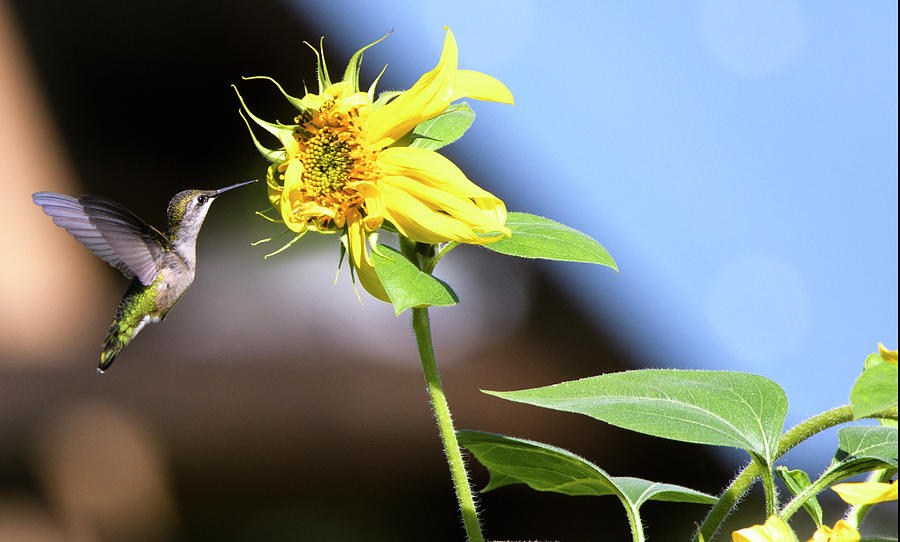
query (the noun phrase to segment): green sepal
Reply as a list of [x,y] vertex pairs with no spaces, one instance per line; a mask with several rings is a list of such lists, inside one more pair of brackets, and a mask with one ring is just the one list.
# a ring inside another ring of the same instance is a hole
[[[260,239],[249,244],[254,247],[263,244],[268,243],[272,241],[280,238],[290,233],[292,231],[286,227],[282,232],[276,235],[266,238]],[[277,222],[272,219],[266,216],[260,211],[256,211],[255,214],[263,218],[272,222]]]
[[[265,214],[273,209],[270,208],[262,211],[255,211],[254,214],[258,216],[271,223],[279,224],[283,224],[283,220],[279,219],[272,218]],[[251,243],[251,246],[255,246],[262,242],[267,242],[272,239],[269,239],[265,241],[258,241],[254,243]],[[275,237],[279,237],[287,233],[287,231],[292,231],[288,229],[282,234]]]
[[368,98],[370,102],[374,102],[374,95],[376,86],[378,82],[387,69],[387,64],[385,64],[381,71],[372,83],[369,88],[367,92]]
[[377,40],[356,51],[349,61],[344,74],[343,79],[344,83],[348,81],[352,82],[353,90],[355,92],[359,92],[359,69],[361,65],[363,52],[367,49],[386,39],[393,31],[393,30]]
[[[349,237],[346,228],[341,233],[339,240],[340,247],[339,262],[334,281],[336,284],[342,264],[346,254],[349,254]],[[362,303],[362,301],[358,290],[355,269],[351,262],[349,269],[350,278],[353,288],[358,300]]]
[[391,145],[397,147],[413,147],[431,150],[437,150],[457,140],[464,135],[474,121],[475,113],[465,101],[452,105],[438,116],[422,122]]
[[594,496],[615,495],[626,505],[636,510],[648,500],[710,504],[716,502],[716,498],[692,489],[670,484],[659,483],[631,477],[612,477],[598,466],[564,449],[534,441],[478,431],[457,431],[459,443],[470,451],[490,472],[490,482],[482,491],[488,491],[508,485],[521,483],[539,491],[548,491],[573,496]]
[[[339,259],[337,267],[339,271],[343,263],[345,258],[348,253],[347,246],[346,247],[347,234],[341,236],[341,243],[339,243],[340,250],[339,251]],[[352,264],[350,267],[352,268]]]
[[392,99],[406,91],[386,91],[381,93],[378,97],[373,103],[373,110],[385,105]]
[[[782,480],[793,495],[797,495],[810,486],[811,482],[807,473],[799,469],[790,470],[783,466],[776,466],[775,471]],[[822,526],[823,522],[823,511],[814,494],[803,503],[803,506],[814,522],[817,528]]]
[[288,135],[293,138],[293,130],[298,127],[296,126],[270,123],[259,118],[250,111],[235,85],[231,85],[235,91],[244,110],[251,119],[258,125],[280,140],[281,140],[280,135]]
[[321,36],[318,50],[313,46],[307,42],[303,42],[313,51],[316,56],[317,62],[316,70],[319,89],[318,94],[322,94],[326,88],[330,87],[332,83],[329,76],[325,60],[324,47],[324,36]]
[[247,127],[256,148],[265,159],[272,163],[285,160],[286,154],[284,150],[275,150],[264,147],[259,141],[252,129],[252,128],[244,115],[243,110],[239,110],[239,114],[244,121]]
[[509,255],[521,257],[601,264],[619,272],[614,260],[602,245],[586,234],[547,218],[520,212],[510,212],[504,225],[512,231],[512,236],[482,245],[487,249]]
[[406,309],[416,307],[439,306],[450,306],[458,303],[459,299],[450,286],[439,279],[423,272],[396,250],[385,245],[377,245],[371,256],[377,274],[394,307],[395,315],[399,316]]
[[283,252],[292,246],[305,236],[308,231],[307,229],[295,234],[295,235],[291,240],[280,248],[268,254],[264,255],[264,259],[267,259]]
[[302,112],[309,112],[311,110],[302,104],[302,99],[289,95],[277,81],[271,77],[267,76],[243,76],[242,79],[246,81],[260,79],[272,82],[277,88],[286,100],[290,102],[295,108]]

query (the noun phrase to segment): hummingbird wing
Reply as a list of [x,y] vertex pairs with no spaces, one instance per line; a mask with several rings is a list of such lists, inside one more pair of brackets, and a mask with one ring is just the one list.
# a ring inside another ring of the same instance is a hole
[[143,285],[150,285],[159,274],[159,266],[167,240],[163,234],[147,224],[136,215],[122,206],[110,200],[95,196],[82,196],[77,199],[53,192],[39,192],[32,195],[32,199],[59,226],[65,229],[94,254],[118,269],[128,278],[136,277]]

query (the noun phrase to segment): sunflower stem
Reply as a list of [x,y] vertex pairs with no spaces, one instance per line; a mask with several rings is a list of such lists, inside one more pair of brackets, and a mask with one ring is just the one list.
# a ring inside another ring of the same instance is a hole
[[[461,513],[469,542],[484,542],[467,474],[456,435],[449,406],[444,393],[433,349],[430,326],[430,320],[427,308],[412,308],[413,328],[430,399],[447,460]],[[419,268],[423,269],[423,258],[427,263],[433,256],[433,250],[420,246],[401,235],[399,241],[402,254]]]
[[447,459],[469,542],[484,542],[465,467],[457,440],[449,407],[442,386],[433,350],[430,328],[430,322],[427,308],[412,308],[413,327],[425,377],[428,391]]
[[[698,542],[700,535],[705,540],[710,541],[724,520],[743,495],[749,489],[765,468],[758,461],[751,461],[738,475],[725,490],[708,514],[700,528],[693,538],[693,542]],[[814,435],[831,427],[851,421],[853,417],[851,406],[842,406],[817,415],[799,424],[785,433],[780,439],[774,460],[800,443]]]
[[632,535],[633,542],[645,542],[645,536],[643,532],[642,522],[640,517],[639,510],[631,505],[630,503],[623,501]]
[[752,453],[753,461],[757,463],[759,473],[763,483],[765,498],[765,507],[766,513],[765,517],[770,517],[776,513],[777,505],[777,496],[774,483],[774,476],[772,467],[764,458]]
[[431,274],[439,261],[445,256],[454,248],[460,244],[459,242],[453,241],[446,243],[439,247],[437,253],[424,264],[422,271],[426,273]]

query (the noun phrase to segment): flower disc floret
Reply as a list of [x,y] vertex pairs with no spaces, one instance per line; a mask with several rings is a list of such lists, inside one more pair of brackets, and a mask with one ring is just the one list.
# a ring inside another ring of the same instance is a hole
[[363,205],[364,199],[358,189],[358,184],[378,177],[374,151],[365,139],[363,118],[367,112],[366,104],[352,95],[349,100],[342,100],[340,95],[319,100],[319,109],[298,116],[296,121],[300,123],[291,133],[296,143],[293,155],[278,168],[284,172],[281,178],[285,185],[277,187],[281,194],[280,201],[276,204],[286,225],[292,230],[300,232],[310,229],[319,231],[345,228],[348,216],[353,216]]

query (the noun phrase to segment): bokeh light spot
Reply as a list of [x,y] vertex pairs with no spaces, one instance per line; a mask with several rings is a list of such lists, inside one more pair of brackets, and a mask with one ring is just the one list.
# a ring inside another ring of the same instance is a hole
[[714,333],[735,360],[750,364],[756,368],[770,367],[791,355],[803,341],[809,324],[810,300],[804,279],[794,266],[780,258],[765,254],[747,254],[726,263],[714,277],[708,290],[707,313]]
[[798,58],[806,45],[807,35],[805,17],[797,1],[762,0],[755,2],[735,0],[702,0],[700,4],[699,19],[700,36],[708,51],[714,58],[730,71],[742,76],[761,76],[776,72]]

